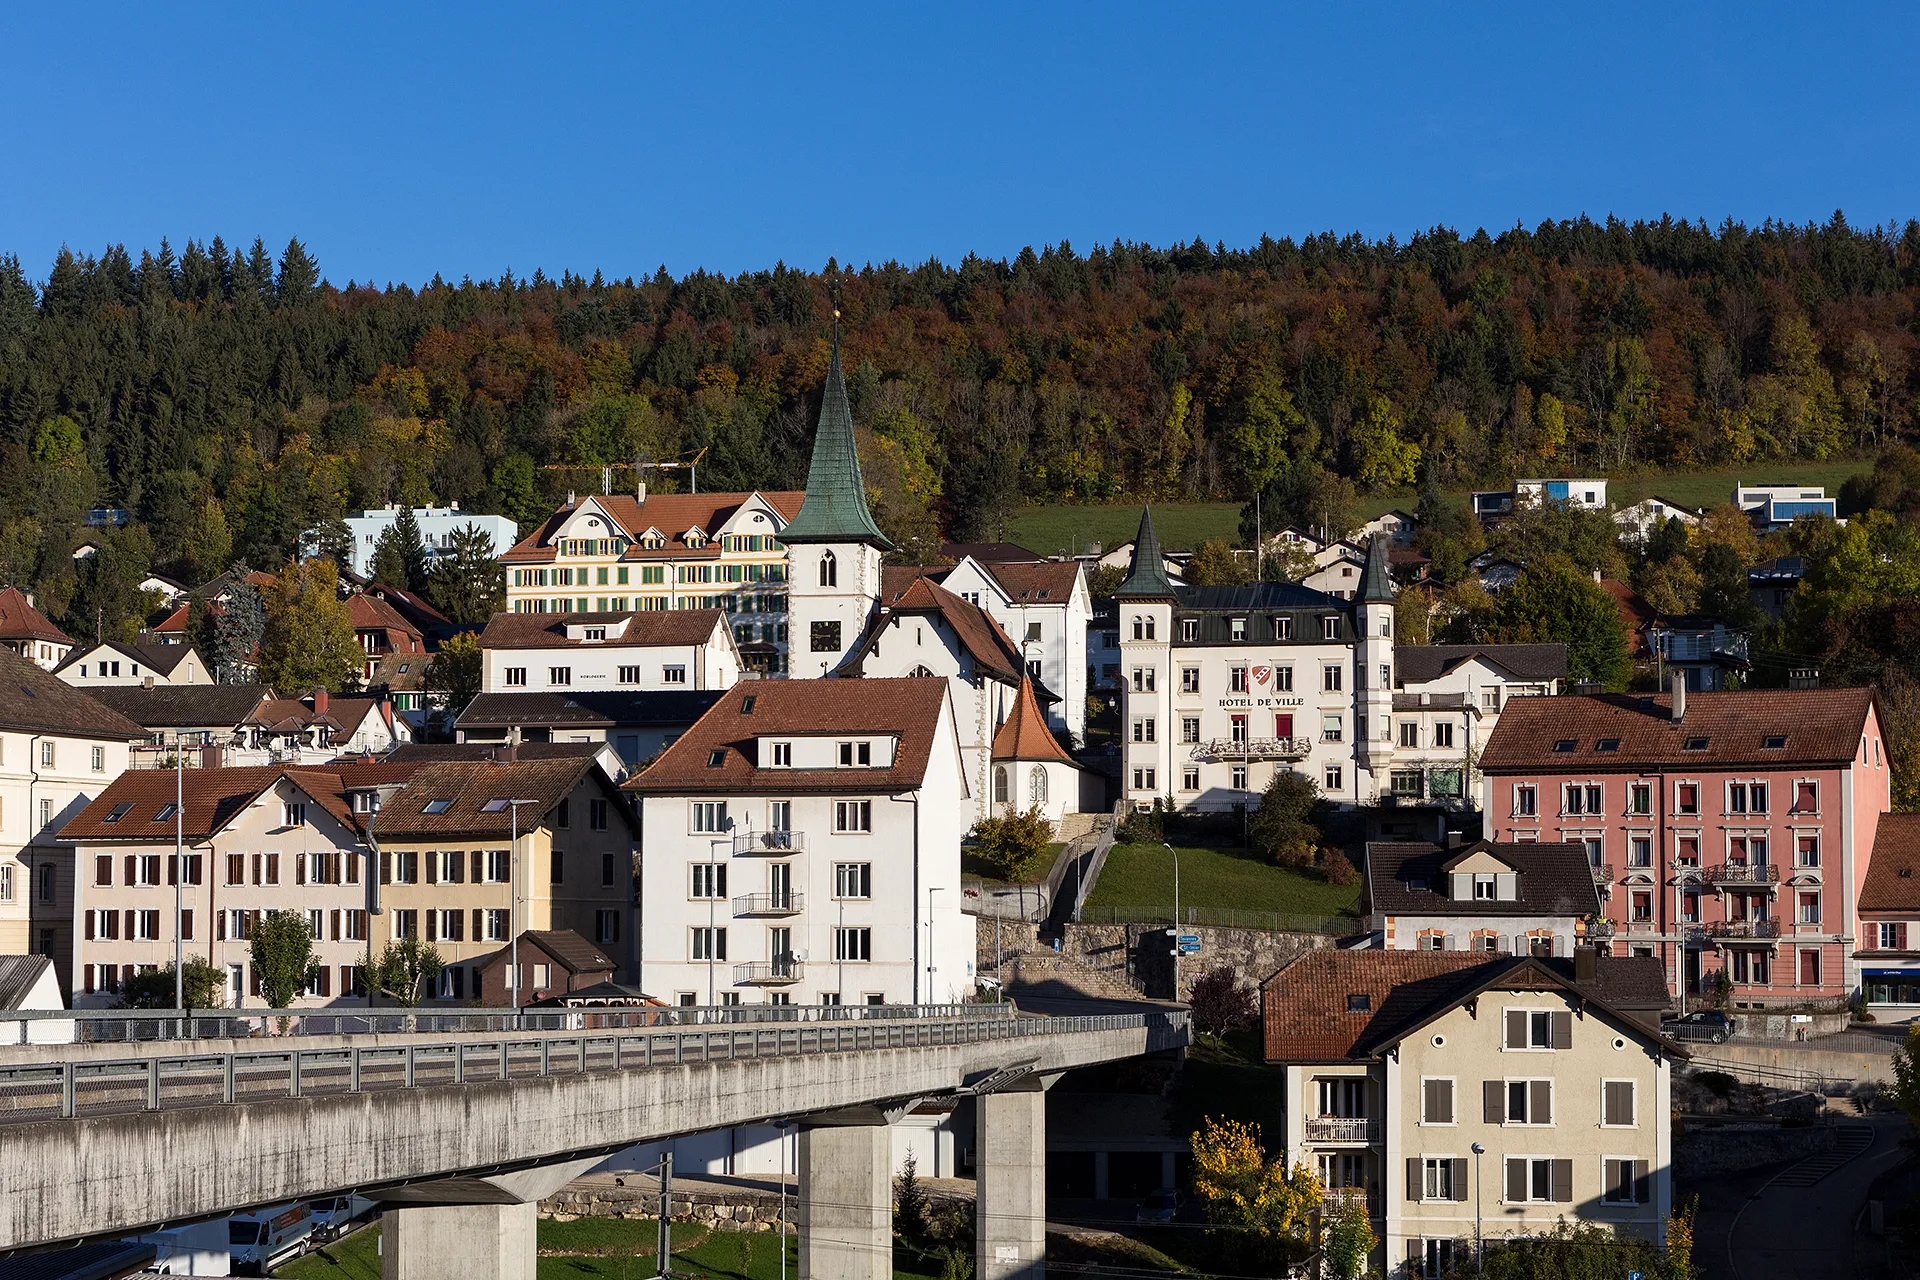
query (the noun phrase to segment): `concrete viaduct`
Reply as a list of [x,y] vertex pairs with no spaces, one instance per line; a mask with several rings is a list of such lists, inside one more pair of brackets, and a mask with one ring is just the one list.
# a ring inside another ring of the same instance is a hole
[[141,1232],[289,1201],[358,1192],[385,1205],[383,1263],[386,1280],[534,1280],[537,1202],[612,1153],[639,1142],[775,1120],[799,1122],[800,1275],[805,1280],[889,1280],[892,1274],[889,1122],[923,1098],[964,1093],[977,1096],[977,1274],[984,1280],[1044,1275],[1044,1087],[1063,1070],[1187,1045],[1187,1014],[1176,1009],[1075,1017],[1019,1017],[993,1008],[934,1016],[682,1029],[296,1037],[272,1046],[258,1040],[177,1042],[138,1058],[124,1045],[37,1046],[7,1051],[0,1073],[0,1254]]

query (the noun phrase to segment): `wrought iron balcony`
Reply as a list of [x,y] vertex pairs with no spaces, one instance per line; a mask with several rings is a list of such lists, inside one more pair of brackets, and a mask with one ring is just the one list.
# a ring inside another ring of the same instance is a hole
[[1609,884],[1613,879],[1613,868],[1611,863],[1591,863],[1591,870],[1594,883],[1601,885]]
[[785,916],[799,913],[803,906],[803,894],[797,892],[789,892],[752,894],[735,897],[732,902],[733,914],[737,916]]
[[1771,918],[1718,921],[1707,924],[1707,931],[1715,939],[1721,941],[1745,941],[1770,942],[1779,938],[1781,934],[1781,923]]
[[734,985],[770,986],[788,986],[800,981],[803,975],[804,963],[790,953],[786,953],[769,962],[755,962],[734,965]]
[[1376,1122],[1370,1118],[1314,1117],[1305,1120],[1305,1140],[1310,1142],[1331,1143],[1366,1143],[1379,1140],[1379,1130]]
[[1307,737],[1265,738],[1256,737],[1243,740],[1217,738],[1192,745],[1190,753],[1192,759],[1208,762],[1229,762],[1259,760],[1296,760],[1306,757],[1312,750],[1313,740]]
[[1714,867],[1708,874],[1707,879],[1714,884],[1740,884],[1772,887],[1778,883],[1779,869],[1771,864],[1761,864],[1728,862]]
[[1604,916],[1591,916],[1586,919],[1584,928],[1585,936],[1591,940],[1603,940],[1613,937],[1617,929],[1616,922]]
[[1669,861],[1676,880],[1684,882],[1690,881],[1697,882],[1703,879],[1702,869],[1697,861],[1688,861],[1676,858]]
[[732,853],[737,856],[748,855],[782,856],[797,852],[803,852],[806,848],[805,832],[784,830],[766,830],[761,831],[735,832],[732,839]]

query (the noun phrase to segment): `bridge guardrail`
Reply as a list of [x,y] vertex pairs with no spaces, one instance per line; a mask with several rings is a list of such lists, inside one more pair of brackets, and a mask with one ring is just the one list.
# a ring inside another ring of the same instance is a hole
[[932,1005],[862,1005],[586,1006],[515,1010],[498,1008],[440,1006],[343,1009],[323,1006],[285,1009],[153,1010],[9,1010],[0,1015],[0,1026],[20,1033],[3,1043],[27,1043],[27,1027],[36,1024],[73,1024],[74,1039],[85,1044],[295,1036],[576,1030],[780,1022],[856,1022],[938,1018],[1002,1018],[1014,1016],[1005,1005],[984,1003]]
[[456,1085],[770,1057],[963,1044],[1105,1030],[1148,1029],[1150,1050],[1186,1044],[1187,1010],[1057,1017],[871,1018],[691,1031],[658,1027],[644,1032],[519,1040],[505,1036],[476,1040],[303,1049],[294,1044],[248,1052],[160,1056],[0,1067],[0,1125],[64,1119],[447,1084]]

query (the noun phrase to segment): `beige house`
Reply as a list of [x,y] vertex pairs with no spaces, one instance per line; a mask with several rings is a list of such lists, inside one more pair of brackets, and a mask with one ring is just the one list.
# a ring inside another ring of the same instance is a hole
[[[251,955],[251,932],[270,911],[289,910],[305,915],[314,938],[314,980],[296,1005],[321,1005],[365,995],[357,970],[368,961],[370,893],[365,830],[369,818],[418,766],[343,762],[321,768],[249,767],[125,772],[67,824],[60,836],[71,845],[78,873],[74,887],[73,1002],[76,1007],[112,1006],[129,976],[174,962],[176,933],[187,955],[201,957],[224,972],[227,1007],[264,1004]],[[184,869],[175,855],[176,830],[184,846]]]
[[1316,1170],[1333,1195],[1365,1198],[1382,1244],[1371,1264],[1393,1278],[1441,1276],[1483,1241],[1545,1233],[1562,1219],[1599,1225],[1625,1237],[1662,1241],[1671,1202],[1671,1072],[1685,1052],[1659,1035],[1656,1011],[1666,1003],[1664,980],[1657,960],[1597,957],[1583,948],[1572,960],[1435,951],[1331,950],[1306,954],[1279,971],[1264,987],[1266,1059],[1285,1070],[1286,1156]]
[[184,685],[214,685],[214,677],[192,644],[129,644],[112,640],[76,647],[55,673],[68,683],[79,687],[110,686],[166,687]]
[[[481,995],[480,969],[520,932],[570,930],[609,953],[623,974],[633,971],[634,857],[639,832],[630,806],[592,757],[575,757],[462,761],[424,766],[381,811],[374,827],[378,842],[381,916],[375,945],[410,935],[432,944],[445,964],[432,998],[469,1001]],[[522,959],[521,999],[535,998],[529,959]]]

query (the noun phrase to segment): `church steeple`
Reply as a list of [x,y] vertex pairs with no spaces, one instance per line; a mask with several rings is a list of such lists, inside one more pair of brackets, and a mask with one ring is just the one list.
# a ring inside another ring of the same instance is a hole
[[1151,520],[1150,507],[1143,507],[1141,521],[1134,545],[1128,574],[1113,595],[1123,598],[1173,598],[1174,590],[1165,569],[1165,561],[1155,529]]
[[832,331],[831,357],[801,511],[778,535],[786,544],[859,543],[889,551],[893,545],[874,521],[868,506],[842,369],[836,309]]

